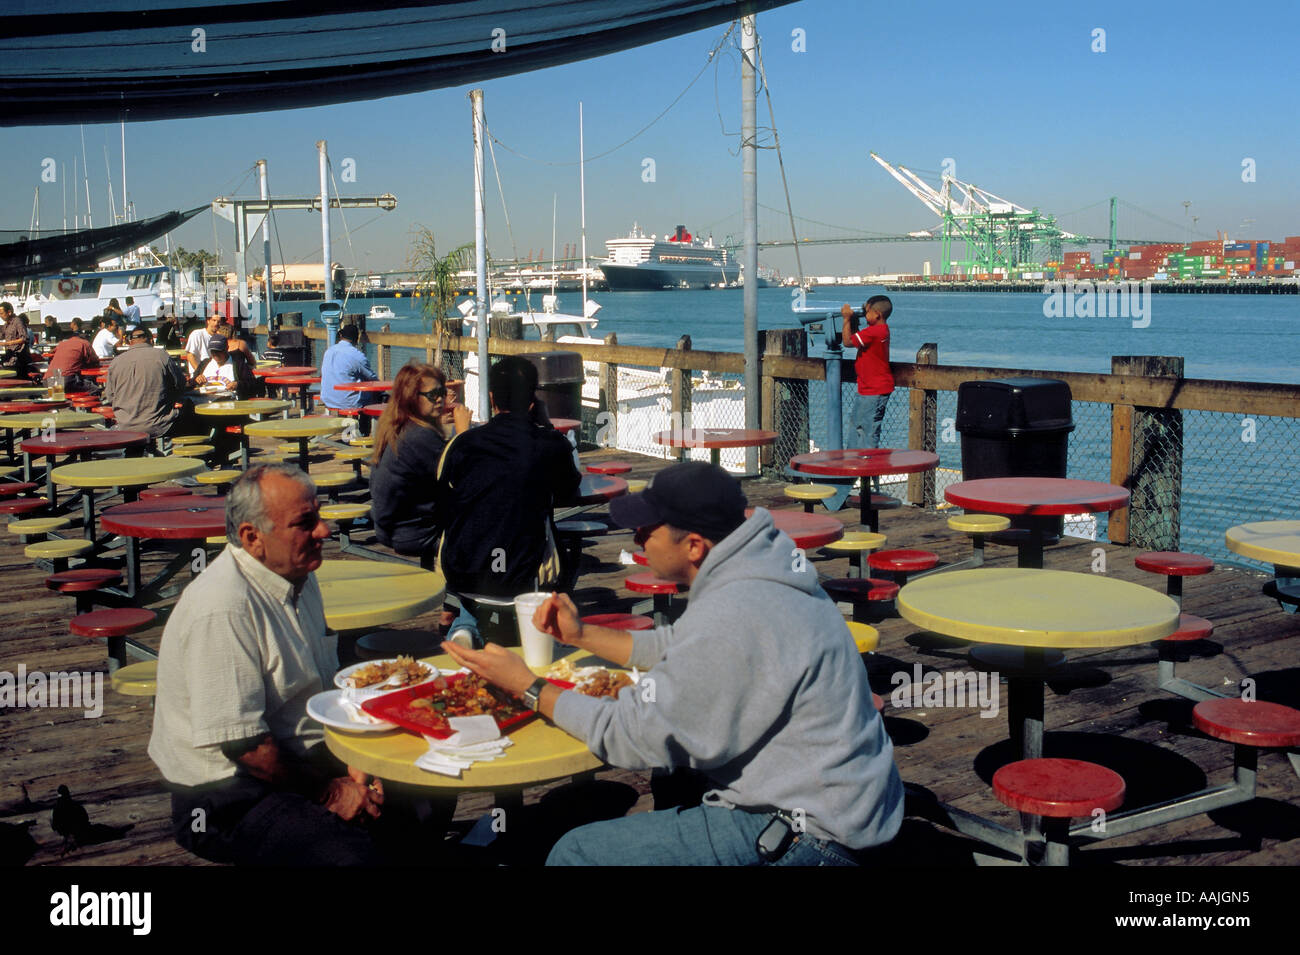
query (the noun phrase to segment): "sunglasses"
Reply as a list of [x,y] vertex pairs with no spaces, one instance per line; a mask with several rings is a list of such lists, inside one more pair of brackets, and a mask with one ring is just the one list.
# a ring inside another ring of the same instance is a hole
[[435,402],[443,398],[446,393],[446,387],[441,387],[426,391],[421,391],[416,393],[425,398],[431,402]]
[[644,548],[645,543],[648,539],[659,527],[663,526],[664,522],[659,522],[652,524],[636,528],[633,539],[635,544],[640,547]]

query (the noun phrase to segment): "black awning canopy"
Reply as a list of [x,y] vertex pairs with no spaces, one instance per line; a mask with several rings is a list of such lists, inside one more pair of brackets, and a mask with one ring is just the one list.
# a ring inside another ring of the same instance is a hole
[[6,70],[0,78],[0,125],[11,126],[157,120],[325,105],[462,85],[602,55],[680,35],[785,4],[794,0],[527,0],[380,0],[363,6],[352,0],[204,0],[34,0],[5,15],[0,51]]

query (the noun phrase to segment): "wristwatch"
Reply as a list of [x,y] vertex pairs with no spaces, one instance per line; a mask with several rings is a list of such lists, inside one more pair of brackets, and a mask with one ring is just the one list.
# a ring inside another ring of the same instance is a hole
[[523,701],[532,711],[538,712],[540,703],[540,696],[543,688],[549,684],[546,679],[539,677],[529,687],[523,694]]

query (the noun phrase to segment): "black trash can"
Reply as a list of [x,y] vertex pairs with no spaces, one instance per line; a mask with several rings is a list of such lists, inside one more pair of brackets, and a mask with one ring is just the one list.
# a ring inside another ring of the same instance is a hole
[[[961,435],[963,480],[1005,477],[1066,477],[1069,433],[1073,430],[1070,389],[1067,383],[1059,380],[1027,377],[962,382],[959,386],[956,429]],[[1040,525],[1044,530],[1059,536],[1063,528],[1063,518],[1053,518]],[[1028,528],[1030,518],[1012,518],[1013,527]]]
[[578,352],[552,351],[524,354],[525,358],[538,369],[539,381],[536,397],[544,403],[549,417],[582,420],[581,391],[585,376],[582,356]]

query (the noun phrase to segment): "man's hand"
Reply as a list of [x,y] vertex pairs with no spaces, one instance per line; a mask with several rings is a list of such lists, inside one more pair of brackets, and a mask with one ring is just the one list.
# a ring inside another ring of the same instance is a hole
[[571,598],[565,594],[552,593],[536,610],[532,621],[533,625],[562,643],[579,646],[583,632],[583,626],[576,607]]
[[372,780],[369,775],[352,767],[348,767],[348,776],[328,780],[323,793],[323,807],[348,822],[352,821],[363,815],[373,818],[379,818],[384,799],[382,783],[378,780]]
[[519,656],[496,644],[489,644],[481,651],[470,650],[444,641],[441,648],[457,662],[488,681],[517,697],[522,695],[537,678]]

